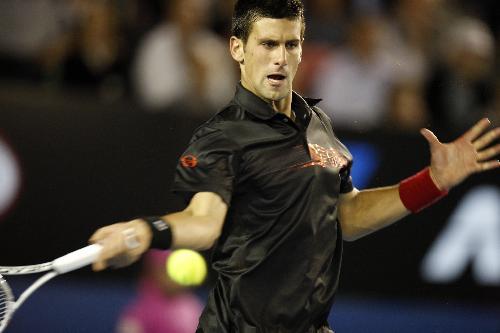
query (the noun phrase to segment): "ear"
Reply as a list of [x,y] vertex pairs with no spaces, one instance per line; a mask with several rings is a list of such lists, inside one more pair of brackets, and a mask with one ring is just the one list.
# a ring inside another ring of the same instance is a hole
[[243,41],[234,36],[233,35],[230,39],[230,49],[231,55],[235,61],[236,61],[240,64],[244,64],[244,48]]
[[303,50],[303,38],[300,43],[300,49],[299,58],[299,62],[300,64],[302,60]]

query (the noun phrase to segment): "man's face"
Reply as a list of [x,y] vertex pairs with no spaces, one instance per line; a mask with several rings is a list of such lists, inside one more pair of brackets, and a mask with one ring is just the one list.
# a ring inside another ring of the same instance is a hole
[[239,50],[243,58],[239,60],[241,65],[241,78],[243,86],[248,89],[261,98],[268,101],[278,101],[290,96],[292,88],[292,83],[301,59],[302,52],[301,37],[301,32],[302,24],[300,20],[262,18],[253,23],[252,29],[247,41],[242,50]]

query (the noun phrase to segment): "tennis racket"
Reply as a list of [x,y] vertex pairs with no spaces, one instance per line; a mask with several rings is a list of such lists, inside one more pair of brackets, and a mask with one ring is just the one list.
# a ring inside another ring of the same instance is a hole
[[[58,275],[78,269],[93,263],[97,259],[102,248],[101,245],[93,244],[80,249],[58,258],[53,261],[36,265],[22,266],[0,266],[0,333],[5,330],[14,313],[34,291],[50,280]],[[48,272],[40,277],[15,300],[14,295],[7,282],[2,275],[20,275],[41,273],[42,272]]]

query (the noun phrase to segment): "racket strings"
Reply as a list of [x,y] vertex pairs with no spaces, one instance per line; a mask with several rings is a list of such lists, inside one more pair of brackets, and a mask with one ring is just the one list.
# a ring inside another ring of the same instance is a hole
[[9,286],[8,286],[7,282],[3,279],[1,275],[0,276],[0,332],[2,331],[6,324],[12,305],[12,300],[13,296]]
[[46,262],[48,263],[36,264],[38,265],[18,266],[0,266],[0,276],[1,274],[8,275],[18,275],[38,273],[48,271],[52,269],[52,262]]
[[4,293],[0,294],[0,323],[2,323],[6,317],[6,315],[8,311],[8,302],[5,296],[5,295],[2,294]]
[[0,322],[3,322],[7,312],[7,300],[3,292],[0,292]]

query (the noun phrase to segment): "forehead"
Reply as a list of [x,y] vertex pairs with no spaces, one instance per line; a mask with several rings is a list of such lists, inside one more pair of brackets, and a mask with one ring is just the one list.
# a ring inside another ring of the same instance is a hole
[[266,18],[260,18],[252,24],[251,31],[249,36],[249,40],[256,39],[286,40],[301,40],[302,24],[301,19],[292,19],[294,20],[283,18],[284,19]]

